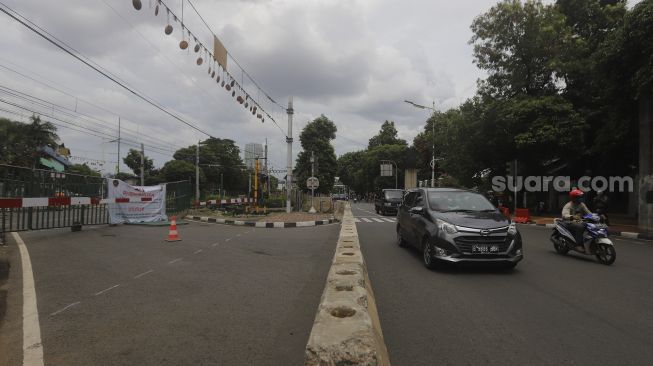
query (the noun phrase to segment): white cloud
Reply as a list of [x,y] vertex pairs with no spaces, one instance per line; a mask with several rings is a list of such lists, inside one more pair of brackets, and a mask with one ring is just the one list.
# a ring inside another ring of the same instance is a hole
[[[475,92],[475,79],[484,75],[472,64],[469,26],[473,18],[495,3],[489,0],[466,2],[405,0],[355,0],[309,1],[305,0],[225,1],[194,0],[195,5],[229,50],[266,91],[282,105],[287,104],[287,95],[294,95],[296,109],[294,132],[295,139],[307,121],[324,113],[337,124],[339,137],[335,142],[337,155],[363,148],[385,119],[395,121],[401,137],[410,141],[420,130],[429,113],[402,103],[406,99],[429,105],[434,99],[440,109],[453,107]],[[62,0],[58,1],[10,0],[7,4],[170,110],[216,137],[233,139],[242,147],[245,143],[269,141],[272,166],[285,168],[285,141],[282,132],[268,120],[263,125],[206,75],[209,65],[196,66],[194,51],[181,51],[177,46],[181,38],[179,24],[171,36],[164,35],[165,11],[155,17],[146,0],[140,12],[133,9],[130,1],[100,0]],[[202,135],[150,106],[46,42],[2,14],[4,24],[0,45],[6,52],[0,56],[0,64],[20,71],[114,112],[109,113],[0,68],[0,84],[77,110],[103,121],[76,120],[81,124],[116,134],[118,114],[123,118],[124,136],[169,149],[194,144]],[[96,138],[61,128],[60,135],[68,147],[92,158],[115,159],[109,152],[117,147]],[[209,31],[185,4],[185,24],[207,44],[211,42]],[[287,118],[282,109],[266,102],[261,94],[261,101],[285,131]],[[160,166],[171,157],[152,152],[156,165]],[[181,0],[167,0],[172,9],[180,14]],[[237,79],[242,78],[232,61],[229,69]],[[246,81],[247,90],[256,98],[256,90]],[[294,149],[295,156],[301,147],[296,143]]]

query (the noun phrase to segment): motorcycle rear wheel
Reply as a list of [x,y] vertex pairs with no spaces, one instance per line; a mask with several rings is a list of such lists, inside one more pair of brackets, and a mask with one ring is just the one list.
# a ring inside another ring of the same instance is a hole
[[614,246],[605,244],[599,244],[596,250],[596,257],[601,263],[606,265],[610,265],[614,263],[616,259],[616,252]]

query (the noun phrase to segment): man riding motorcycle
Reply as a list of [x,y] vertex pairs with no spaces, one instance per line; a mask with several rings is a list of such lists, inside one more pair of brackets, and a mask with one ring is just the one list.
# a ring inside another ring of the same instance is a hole
[[583,215],[592,213],[582,201],[585,193],[581,190],[576,188],[569,193],[570,201],[562,208],[562,218],[565,222],[565,225],[575,238],[577,244],[576,251],[590,253],[589,243],[586,247],[583,247],[583,234],[585,227],[581,219]]

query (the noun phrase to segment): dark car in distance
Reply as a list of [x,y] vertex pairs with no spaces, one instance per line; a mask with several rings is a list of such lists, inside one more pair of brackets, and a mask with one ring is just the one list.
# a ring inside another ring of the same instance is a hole
[[408,191],[399,209],[396,229],[398,246],[412,245],[421,251],[424,265],[432,269],[442,262],[497,262],[508,268],[514,268],[523,257],[521,236],[515,225],[507,218],[481,194],[467,190],[451,188],[419,188]]
[[401,203],[403,198],[404,192],[402,189],[383,189],[376,199],[375,202],[375,210],[377,214],[387,215],[388,213],[392,213],[396,214]]

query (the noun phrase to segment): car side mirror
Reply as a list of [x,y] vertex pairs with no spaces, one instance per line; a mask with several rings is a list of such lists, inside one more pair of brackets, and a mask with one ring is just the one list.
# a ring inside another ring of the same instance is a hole
[[419,206],[415,206],[417,207],[411,207],[409,210],[410,214],[421,215],[422,215],[424,211],[423,212],[423,207]]

